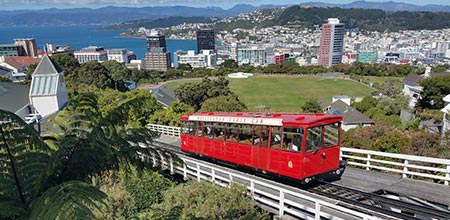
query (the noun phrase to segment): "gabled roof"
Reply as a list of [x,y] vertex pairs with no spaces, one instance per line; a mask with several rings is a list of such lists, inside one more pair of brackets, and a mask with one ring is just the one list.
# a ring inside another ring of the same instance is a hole
[[373,124],[374,122],[373,120],[368,117],[357,110],[348,105],[344,102],[342,100],[338,100],[336,101],[330,105],[331,109],[329,113],[327,114],[338,115],[342,115],[343,117],[343,123],[346,124],[362,124],[360,123],[369,124]]
[[4,57],[4,61],[2,62],[6,63],[12,67],[19,69],[25,66],[26,66],[37,63],[42,59],[38,58],[35,58],[27,56],[13,56],[9,57]]
[[63,71],[61,67],[55,62],[47,55],[44,55],[42,58],[41,62],[38,65],[33,74],[33,75],[40,74],[57,74],[62,72]]
[[14,113],[29,103],[29,99],[28,95],[29,91],[29,86],[27,85],[21,85],[12,83],[4,82],[0,82],[0,109],[3,109]]
[[450,94],[449,94],[443,98],[443,101],[446,102],[450,102]]
[[[406,78],[405,78],[403,82],[406,84],[410,84],[414,86],[415,85],[419,85],[419,82],[424,79],[425,79],[424,75],[419,75],[415,73],[412,73],[408,74]],[[432,77],[440,76],[450,74],[450,72],[431,72],[428,74]]]
[[405,85],[407,83],[414,85],[418,85],[420,80],[424,79],[419,75],[415,73],[410,73],[410,75],[409,73],[405,79],[404,80]]

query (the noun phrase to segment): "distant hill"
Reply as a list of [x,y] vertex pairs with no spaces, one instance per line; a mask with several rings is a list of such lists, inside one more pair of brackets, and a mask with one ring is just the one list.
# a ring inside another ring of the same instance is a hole
[[[84,25],[91,24],[106,25],[117,24],[126,21],[148,19],[154,19],[173,16],[196,17],[215,17],[222,18],[234,16],[243,13],[249,13],[259,9],[289,7],[289,5],[267,5],[255,6],[247,4],[239,4],[229,9],[224,9],[217,7],[206,7],[202,8],[182,6],[141,7],[119,7],[111,6],[94,9],[88,8],[58,9],[54,8],[38,10],[27,10],[5,11],[0,10],[0,25],[4,26],[29,25],[27,26],[48,25]],[[450,12],[450,6],[436,5],[428,5],[422,6],[405,3],[389,2],[378,2],[357,1],[347,4],[332,4],[317,2],[302,3],[302,5],[307,5],[319,7],[359,8],[368,9],[380,9],[386,11],[417,11]]]
[[360,1],[356,1],[351,3],[345,4],[334,4],[319,2],[313,2],[303,3],[300,5],[309,5],[319,7],[329,7],[352,8],[375,9],[380,9],[386,11],[419,11],[442,12],[450,12],[450,6],[440,5],[434,5],[430,4],[426,5],[416,5],[407,3],[395,2],[392,1],[380,2]]
[[185,23],[212,23],[218,19],[214,17],[187,17],[175,16],[173,17],[169,17],[154,19],[155,20],[148,19],[136,20],[124,22],[100,28],[100,30],[122,30],[137,29],[141,27],[144,27],[148,29],[157,28],[163,28],[167,27],[174,26]]
[[[266,9],[249,16],[255,20],[244,20],[237,17],[233,18],[231,22],[218,22],[215,27],[217,30],[230,30],[236,28],[251,28],[256,26],[263,27],[268,27],[276,25],[293,25],[301,27],[312,28],[325,22],[329,17],[339,18],[342,23],[345,23],[347,28],[358,28],[371,31],[383,31],[387,30],[391,31],[406,30],[439,29],[450,28],[450,13],[446,12],[419,12],[397,11],[394,12],[377,9],[368,9],[354,8],[346,9],[338,7],[305,7],[305,5],[296,5],[282,9]],[[270,15],[271,19],[262,19],[265,15]]]

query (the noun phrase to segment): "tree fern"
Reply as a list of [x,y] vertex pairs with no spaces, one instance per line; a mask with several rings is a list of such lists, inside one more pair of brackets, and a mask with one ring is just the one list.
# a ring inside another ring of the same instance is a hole
[[0,109],[0,204],[2,217],[8,217],[16,216],[13,211],[17,210],[17,214],[24,213],[32,200],[39,196],[40,191],[45,185],[47,174],[49,169],[49,165],[51,150],[39,137],[36,131],[13,113]]
[[34,219],[38,220],[41,219],[45,220],[50,219],[90,219],[94,218],[93,210],[100,210],[100,206],[104,205],[104,199],[106,198],[106,194],[92,186],[80,181],[69,181],[49,189],[40,197],[32,202],[30,206],[30,213],[27,219]]

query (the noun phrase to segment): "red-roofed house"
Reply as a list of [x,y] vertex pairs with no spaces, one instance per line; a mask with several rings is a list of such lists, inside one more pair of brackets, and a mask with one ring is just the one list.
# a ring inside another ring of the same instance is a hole
[[42,59],[40,58],[35,58],[27,56],[10,56],[12,57],[1,56],[0,59],[0,66],[1,70],[0,72],[0,76],[5,76],[14,82],[18,82],[26,80],[27,78],[26,72],[29,65],[37,63]]

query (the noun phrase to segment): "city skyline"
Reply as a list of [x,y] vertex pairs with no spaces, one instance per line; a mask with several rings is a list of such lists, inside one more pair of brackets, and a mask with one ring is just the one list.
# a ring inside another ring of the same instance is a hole
[[[281,2],[273,0],[230,0],[226,1],[218,0],[189,0],[185,1],[175,0],[161,0],[157,1],[149,0],[114,0],[110,1],[100,0],[83,0],[79,1],[75,0],[44,0],[40,1],[34,0],[0,0],[0,3],[4,10],[42,9],[51,8],[79,8],[81,7],[96,8],[108,6],[121,6],[134,7],[157,6],[174,6],[178,5],[182,6],[203,7],[220,7],[226,9],[230,8],[238,4],[264,5],[268,4],[279,5],[283,5],[298,4],[310,2],[321,2],[335,4],[348,4],[357,0],[287,0]],[[425,3],[421,0],[393,0],[394,2],[421,5],[431,4],[442,5],[450,5],[449,0],[430,0]],[[388,2],[385,0],[371,0],[367,2]]]

